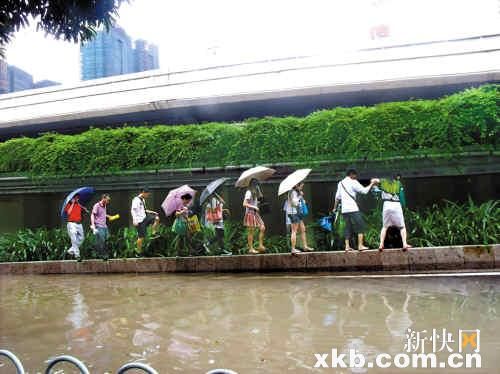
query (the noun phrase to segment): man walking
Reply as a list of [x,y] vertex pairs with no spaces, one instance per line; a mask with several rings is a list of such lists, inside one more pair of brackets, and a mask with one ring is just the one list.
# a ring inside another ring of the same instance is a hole
[[137,249],[136,251],[139,255],[142,251],[142,247],[143,241],[146,236],[148,226],[152,224],[153,235],[155,234],[160,220],[159,215],[157,212],[146,209],[146,200],[150,195],[150,190],[147,188],[142,188],[139,195],[135,197],[132,201],[131,212],[133,223],[137,230],[138,234],[137,245]]
[[341,203],[341,211],[345,224],[344,236],[345,240],[345,251],[352,251],[349,240],[354,233],[357,233],[358,237],[358,250],[360,251],[368,249],[363,243],[365,227],[365,223],[356,200],[356,196],[358,193],[367,194],[374,184],[378,183],[378,179],[371,179],[370,184],[364,188],[357,179],[357,172],[353,169],[348,170],[344,179],[338,183],[333,212],[335,211],[339,203]]
[[107,226],[106,219],[112,219],[113,216],[107,215],[107,206],[110,201],[110,196],[107,194],[103,194],[100,201],[97,202],[93,207],[91,215],[91,225],[90,227],[95,235],[96,243],[96,250],[99,257],[106,261],[109,257],[109,254],[107,250],[106,242],[109,236],[109,232]]
[[67,216],[67,230],[72,244],[67,253],[74,256],[79,262],[81,260],[79,248],[83,242],[85,238],[82,223],[82,210],[89,214],[88,210],[79,203],[80,194],[76,194],[68,203],[64,209]]

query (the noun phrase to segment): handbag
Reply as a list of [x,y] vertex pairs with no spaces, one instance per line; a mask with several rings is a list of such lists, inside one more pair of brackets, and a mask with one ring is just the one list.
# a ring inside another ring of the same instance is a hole
[[207,206],[206,210],[206,214],[205,217],[207,221],[212,223],[221,221],[223,218],[223,213],[222,206],[221,204],[217,204],[216,208],[212,208]]
[[333,228],[332,225],[332,217],[330,216],[326,216],[319,219],[318,223],[321,228],[329,232],[331,232]]
[[192,234],[201,231],[201,228],[197,215],[193,215],[187,218],[187,225],[188,231]]
[[185,235],[186,233],[187,227],[186,223],[184,219],[176,218],[172,226],[172,232],[173,232],[179,235]]
[[306,202],[302,197],[299,202],[298,209],[298,213],[301,217],[305,217],[309,214],[309,210]]

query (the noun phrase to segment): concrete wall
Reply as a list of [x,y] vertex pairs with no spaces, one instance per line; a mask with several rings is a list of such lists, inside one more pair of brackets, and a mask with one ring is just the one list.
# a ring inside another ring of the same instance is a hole
[[69,261],[26,262],[22,263],[0,263],[0,274],[75,274],[98,273],[157,273],[162,272],[177,273],[224,272],[279,272],[302,271],[323,271],[337,273],[356,272],[373,272],[394,271],[401,273],[447,271],[471,271],[500,269],[500,244],[488,246],[463,246],[424,248],[415,248],[405,252],[398,250],[386,250],[382,252],[371,250],[360,252],[316,252],[297,255],[284,254],[188,257],[166,258],[116,259],[107,261],[95,260],[86,260],[81,262]]

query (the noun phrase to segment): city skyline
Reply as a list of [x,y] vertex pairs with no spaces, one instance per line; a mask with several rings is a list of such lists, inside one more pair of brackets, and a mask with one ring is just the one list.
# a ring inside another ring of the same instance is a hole
[[102,31],[98,32],[94,39],[80,45],[80,56],[81,80],[87,80],[151,70],[159,68],[158,55],[158,47],[143,39],[133,40],[122,27],[116,26],[107,31]]
[[42,88],[61,84],[60,82],[44,79],[46,80],[35,81],[30,73],[14,65],[10,65],[4,60],[0,58],[0,94],[4,94],[14,92],[30,89]]

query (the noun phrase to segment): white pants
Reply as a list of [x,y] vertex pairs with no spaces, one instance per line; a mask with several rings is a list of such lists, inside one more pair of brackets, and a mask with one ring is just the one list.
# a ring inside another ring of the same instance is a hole
[[69,253],[75,255],[76,257],[80,257],[79,246],[83,243],[84,239],[84,232],[82,224],[71,222],[67,222],[67,230],[72,244],[68,252]]

